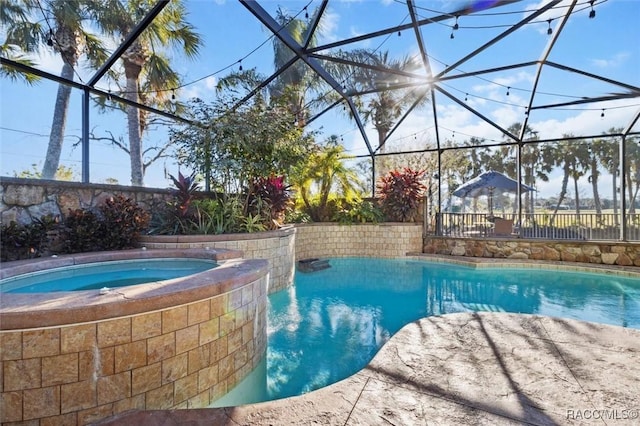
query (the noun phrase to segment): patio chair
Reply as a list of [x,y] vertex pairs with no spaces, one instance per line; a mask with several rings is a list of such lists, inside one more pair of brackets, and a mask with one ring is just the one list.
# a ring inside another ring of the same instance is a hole
[[513,233],[513,229],[514,219],[506,219],[495,217],[494,219],[493,236],[511,236]]

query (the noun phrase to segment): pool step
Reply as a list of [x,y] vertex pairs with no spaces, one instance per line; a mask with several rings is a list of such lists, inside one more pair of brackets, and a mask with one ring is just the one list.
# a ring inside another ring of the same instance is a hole
[[314,258],[307,259],[303,259],[298,261],[298,270],[302,272],[314,272],[320,270],[326,269],[331,267],[328,260],[324,259]]

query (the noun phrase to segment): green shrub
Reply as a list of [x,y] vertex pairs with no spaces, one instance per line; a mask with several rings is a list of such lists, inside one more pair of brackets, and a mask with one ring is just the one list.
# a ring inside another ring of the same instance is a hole
[[381,177],[377,186],[381,207],[388,219],[392,221],[409,222],[414,220],[417,212],[420,200],[426,187],[421,181],[424,175],[425,171],[417,171],[407,167],[401,171],[395,170],[391,171],[386,175]]
[[376,204],[371,201],[365,200],[361,200],[353,203],[348,203],[341,209],[336,214],[335,220],[343,224],[364,223],[378,223],[384,220],[384,214],[380,208],[378,208]]
[[81,209],[71,210],[64,220],[61,235],[64,253],[75,253],[92,251],[117,250],[135,247],[140,236],[149,227],[150,214],[132,200],[121,195],[117,195],[108,199],[94,211],[90,209]]
[[58,218],[48,215],[38,219],[34,219],[32,223],[23,225],[13,221],[7,225],[3,224],[0,227],[0,261],[8,261],[37,258],[47,254],[49,247],[49,232],[55,230],[58,226]]
[[65,253],[76,253],[102,250],[103,246],[104,232],[104,226],[98,215],[92,211],[87,209],[78,209],[72,210],[70,209],[63,223],[61,237],[63,244],[63,249]]
[[132,200],[121,195],[117,195],[106,200],[104,204],[99,207],[100,212],[102,216],[103,235],[102,250],[113,250],[131,248],[135,247],[140,237],[141,233],[148,228],[150,220],[150,215],[147,211],[140,207]]

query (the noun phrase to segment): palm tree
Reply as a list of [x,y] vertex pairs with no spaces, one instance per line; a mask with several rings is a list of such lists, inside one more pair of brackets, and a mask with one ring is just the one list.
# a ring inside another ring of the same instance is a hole
[[564,139],[554,146],[554,158],[556,159],[554,165],[562,168],[563,174],[562,186],[550,223],[553,224],[557,211],[567,195],[567,191],[569,178],[573,178],[574,184],[577,221],[580,221],[580,205],[578,185],[578,179],[586,174],[589,166],[589,156],[587,144],[581,140],[572,140],[573,136],[569,134],[564,134]]
[[[307,211],[314,221],[325,221],[330,219],[329,204],[330,195],[336,192],[348,200],[356,199],[359,184],[357,174],[354,169],[349,168],[344,162],[346,158],[345,149],[339,142],[337,136],[332,135],[324,147],[320,147],[317,151],[310,155],[306,163],[297,167],[290,179],[296,192],[302,200]],[[316,205],[313,200],[314,194],[319,199]]]
[[[174,95],[180,81],[179,76],[172,68],[168,57],[165,52],[168,48],[174,48],[190,59],[197,56],[201,43],[201,39],[192,26],[185,21],[187,11],[181,1],[171,1],[121,56],[125,80],[123,94],[127,99],[137,103],[167,103]],[[131,164],[131,185],[142,186],[144,173],[142,142],[142,136],[147,126],[147,113],[132,106],[126,106],[129,152]],[[137,23],[143,18],[146,10],[154,4],[151,0],[130,0],[123,5],[116,1],[113,6],[107,28],[107,32],[119,36],[121,41],[128,36]]]
[[[602,147],[602,149],[600,160],[605,170],[611,174],[612,178],[612,201],[614,212],[614,223],[616,227],[619,226],[618,207],[618,183],[620,162],[619,155],[619,140],[617,137],[612,140]],[[614,134],[622,132],[622,128],[610,128],[607,133]]]
[[598,183],[601,172],[600,172],[599,167],[605,157],[609,143],[604,139],[600,138],[595,140],[591,143],[589,152],[590,156],[589,161],[590,169],[589,182],[591,183],[594,201],[594,205],[596,210],[597,223],[601,223],[602,219],[602,205],[600,197]]
[[[43,5],[44,1],[34,0],[3,0],[0,4],[0,20],[6,31],[7,37],[2,49],[4,53],[11,49],[18,59],[29,61],[25,55],[35,54],[42,48],[50,49],[61,56],[63,65],[60,76],[66,80],[73,81],[76,67],[83,53],[90,66],[96,68],[107,59],[107,53],[100,38],[88,30],[90,24],[102,29],[105,17],[104,13],[107,8],[98,6],[108,6],[105,2],[74,0],[50,0]],[[57,93],[48,147],[42,171],[42,179],[53,179],[58,169],[64,136],[71,89],[69,85],[59,84]],[[32,21],[32,17],[44,15],[47,25],[43,25],[41,21]]]
[[[285,100],[289,110],[295,118],[296,125],[301,129],[305,126],[308,115],[308,111],[305,105],[306,92],[319,86],[319,79],[302,60],[298,60],[285,70],[277,77],[270,90],[272,98]],[[304,20],[293,17],[281,8],[277,9],[275,20],[287,30],[293,39],[303,46],[313,28],[308,24],[314,20],[318,10],[314,12],[309,20]],[[294,52],[277,37],[273,37],[274,65],[275,69],[279,70],[295,56]],[[309,42],[308,48],[314,47],[317,42],[317,35],[324,31],[321,19]]]
[[[405,109],[425,93],[417,90],[409,89],[383,90],[391,83],[397,84],[409,82],[410,78],[398,76],[385,70],[411,72],[419,70],[422,66],[417,57],[405,57],[398,60],[390,58],[388,51],[382,52],[367,50],[356,50],[348,53],[355,60],[378,68],[377,69],[359,68],[354,72],[353,77],[357,89],[379,89],[362,105],[366,105],[362,112],[365,119],[373,124],[378,134],[378,145],[381,153],[385,151],[384,144],[389,133]],[[421,102],[428,100],[425,96]]]
[[628,193],[628,214],[630,215],[635,214],[635,206],[637,197],[640,190],[640,142],[637,138],[627,137],[625,141],[626,145],[626,153],[627,163],[625,168],[626,186]]

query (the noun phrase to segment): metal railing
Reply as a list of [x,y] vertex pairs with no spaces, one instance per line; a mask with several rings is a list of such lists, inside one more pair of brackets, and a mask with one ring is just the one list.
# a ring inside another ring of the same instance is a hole
[[[513,228],[510,236],[519,238],[573,240],[620,240],[620,216],[612,213],[604,213],[599,215],[594,213],[585,213],[578,215],[574,213],[535,213],[522,215],[522,223],[517,223],[517,215],[511,214],[501,215],[501,218],[513,221]],[[432,232],[437,235],[464,238],[472,238],[495,237],[495,218],[491,217],[485,213],[441,213],[436,215],[436,219]],[[632,241],[640,241],[640,213],[626,214],[627,240]]]

